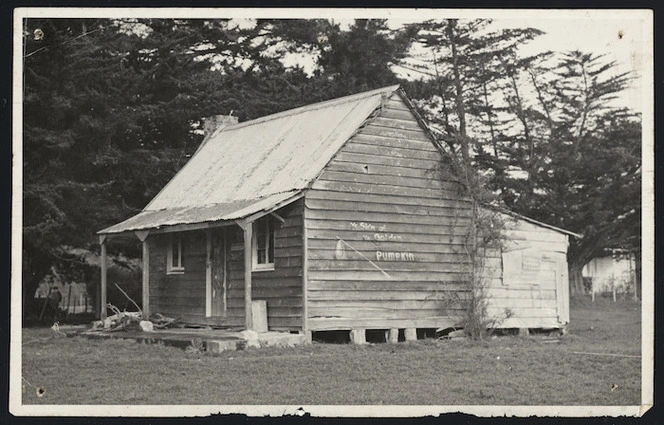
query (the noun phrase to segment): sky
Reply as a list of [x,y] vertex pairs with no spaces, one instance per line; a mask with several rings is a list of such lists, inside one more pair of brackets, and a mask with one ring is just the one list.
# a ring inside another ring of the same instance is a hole
[[[606,56],[606,60],[612,60],[616,62],[616,69],[617,73],[631,72],[635,78],[631,83],[630,88],[623,93],[618,102],[637,111],[642,111],[642,94],[643,84],[642,80],[645,49],[643,43],[644,20],[636,18],[608,18],[604,17],[596,18],[586,16],[577,18],[561,18],[541,16],[523,18],[495,18],[490,28],[496,30],[507,28],[521,28],[532,27],[546,32],[522,47],[519,52],[525,56],[532,55],[549,50],[562,52],[566,51],[579,50]],[[408,19],[394,19],[389,22],[390,27],[395,28],[406,23],[410,23],[416,21]]]
[[636,78],[632,83],[630,89],[623,94],[622,101],[635,110],[641,110],[642,73],[645,54],[642,41],[643,35],[643,22],[638,19],[540,19],[531,21],[520,19],[507,19],[494,22],[497,27],[507,28],[529,26],[542,30],[545,34],[534,40],[522,49],[522,53],[529,55],[549,49],[559,51],[578,50],[607,55],[605,59],[617,61],[617,72],[631,72]]
[[[481,17],[493,19],[492,29],[534,27],[546,33],[521,48],[522,55],[531,55],[548,50],[557,51],[566,51],[577,50],[606,55],[606,59],[617,61],[616,72],[632,72],[635,78],[629,89],[624,92],[618,102],[636,111],[642,111],[642,91],[646,85],[643,80],[644,55],[652,53],[643,42],[646,29],[645,15],[642,11],[628,10],[613,11],[563,10],[484,10],[426,10],[408,9],[380,11],[351,9],[342,13],[337,11],[331,17],[344,28],[350,25],[355,17],[373,17],[388,18],[388,24],[393,30],[404,24],[435,18],[464,17]],[[308,64],[302,64],[306,69]]]

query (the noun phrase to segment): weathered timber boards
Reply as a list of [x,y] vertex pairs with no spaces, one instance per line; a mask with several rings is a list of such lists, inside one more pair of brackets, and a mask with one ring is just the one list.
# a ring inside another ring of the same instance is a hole
[[331,190],[311,190],[307,192],[307,203],[312,199],[335,201],[357,201],[360,207],[366,207],[367,204],[392,204],[397,205],[448,208],[459,209],[459,216],[470,216],[470,212],[465,212],[471,207],[468,201],[458,198],[418,198],[409,196],[387,195],[373,193],[367,194],[361,193],[356,193],[329,189]]
[[[252,278],[255,273],[261,273],[262,275],[260,279],[266,279],[285,278],[301,276],[301,267],[291,267],[287,268],[281,267],[283,268],[276,268],[272,271],[252,272]],[[243,267],[233,263],[229,263],[229,278],[232,280],[242,280],[243,272]]]
[[[368,299],[335,300],[333,307],[327,300],[310,300],[311,317],[320,315],[322,310],[327,309],[330,316],[334,312],[345,317],[352,317],[353,311],[363,311],[365,313],[369,311],[384,311],[395,312],[403,310],[434,311],[439,313],[443,308],[446,310],[464,310],[463,306],[446,298],[441,298],[437,300],[412,300],[376,299],[366,298]],[[341,314],[342,311],[347,313]],[[528,305],[523,308],[528,308]]]
[[192,307],[205,307],[205,298],[203,297],[191,298],[193,297],[165,297],[161,296],[163,297],[153,298],[151,296],[151,301],[154,301],[155,306],[162,306],[160,307],[169,306]]
[[[431,254],[437,256],[446,261],[458,261],[469,262],[468,258],[463,249],[450,249],[453,247],[446,247],[446,249],[437,249],[435,244],[414,244],[399,242],[379,242],[367,241],[353,243],[353,252],[367,256],[374,256],[377,250],[386,251],[395,251],[400,250],[408,252],[418,252],[424,254]],[[317,246],[311,249],[310,258],[317,259],[339,259],[338,244],[338,240],[324,240],[316,239]],[[498,256],[493,258],[499,259]]]
[[[275,230],[275,269],[268,271],[252,271],[252,300],[267,300],[268,325],[269,329],[280,328],[301,329],[302,305],[302,229],[303,225],[302,212],[304,204],[301,199],[292,205],[276,211],[279,216],[285,219],[284,223],[278,224]],[[244,296],[244,254],[240,251],[232,252],[232,257],[228,265],[228,277],[230,283],[228,293],[229,304],[228,309],[229,314],[239,315],[244,313],[243,308],[239,308],[240,298]]]
[[[410,111],[410,109],[398,94],[394,94],[396,95],[392,95],[384,107],[388,108],[400,110]],[[412,111],[411,114],[412,116]]]
[[453,297],[466,298],[470,296],[469,290],[448,290],[442,293],[442,287],[440,292],[436,293],[420,290],[395,290],[383,289],[385,290],[372,289],[348,291],[338,290],[310,290],[308,300],[313,303],[316,301],[335,301],[339,302],[350,301],[364,301],[368,300],[381,301],[434,301],[449,300]]
[[335,181],[317,180],[312,185],[312,189],[325,190],[330,190],[339,192],[343,192],[367,194],[377,194],[399,196],[405,196],[438,199],[445,198],[452,199],[458,195],[455,192],[450,190],[437,189],[433,188],[417,188],[383,184],[372,184],[364,182],[345,182]]
[[[329,281],[340,280],[360,280],[373,281],[375,280],[382,281],[386,280],[386,276],[378,270],[359,271],[345,269],[347,270],[310,270],[309,277],[309,281],[318,280],[325,280]],[[464,274],[461,272],[434,272],[428,271],[396,270],[389,270],[388,273],[395,282],[395,286],[411,280],[424,281],[439,281],[443,282],[454,281],[459,281]]]
[[257,300],[266,300],[268,303],[268,307],[296,307],[301,306],[302,298],[296,294],[288,293],[278,293],[257,293],[254,299]]
[[523,241],[529,244],[531,242],[556,242],[562,244],[567,243],[563,235],[558,233],[541,231],[543,232],[528,231],[516,230],[509,230],[505,232],[505,236],[513,240],[517,241]]
[[[156,281],[162,286],[172,288],[180,286],[201,287],[201,289],[205,289],[205,273],[199,272],[193,272],[178,274],[171,274],[167,275],[164,269],[161,276],[156,276]],[[202,278],[203,285],[199,285]],[[155,280],[151,281],[155,283]]]
[[[519,243],[515,249],[522,249],[526,247],[539,249],[543,255],[551,255],[553,259],[560,255],[564,256],[566,255],[567,247],[567,243],[552,242],[534,241],[528,241],[527,244]],[[507,240],[507,243],[510,244],[516,241],[511,240]]]
[[285,227],[277,229],[278,234],[278,238],[275,234],[275,245],[277,240],[284,238],[295,237],[301,237],[301,230],[299,227],[289,226],[290,227]]
[[433,317],[443,314],[462,316],[464,309],[444,309],[440,308],[430,309],[419,309],[397,310],[374,308],[364,308],[360,309],[352,307],[337,307],[331,306],[319,308],[309,306],[309,318],[330,317],[357,319],[369,318],[400,319],[411,319]]
[[[316,246],[329,247],[329,241],[337,242],[339,238],[349,242],[353,241],[366,243],[369,250],[371,246],[378,247],[375,243],[380,242],[402,242],[405,248],[408,243],[421,244],[444,244],[449,246],[441,246],[441,252],[463,252],[464,236],[459,235],[455,236],[446,234],[428,234],[412,232],[396,231],[383,233],[379,232],[355,232],[348,230],[310,228],[310,240],[321,240],[321,245]],[[361,250],[362,244],[351,243],[354,249]]]
[[[255,288],[258,290],[271,291],[282,290],[286,293],[290,293],[298,288],[297,281],[297,277],[293,277],[286,280],[281,280],[279,286],[275,286],[270,279],[263,279],[257,280]],[[233,294],[237,291],[241,291],[243,290],[242,286],[235,286],[229,289],[229,294]]]
[[351,139],[351,143],[359,143],[367,145],[400,148],[430,152],[437,150],[431,141],[416,140],[408,139],[401,139],[376,135],[364,134],[359,133]]
[[[280,317],[301,317],[302,311],[301,306],[290,307],[286,306],[274,306],[268,313],[268,322],[271,318]],[[242,308],[233,307],[228,309],[228,313],[233,316],[244,315],[244,309]]]
[[372,164],[379,165],[396,166],[406,168],[411,168],[430,171],[439,169],[440,164],[437,160],[432,160],[409,158],[403,158],[361,153],[349,152],[341,151],[333,161],[356,163],[363,164],[371,166]]
[[381,113],[381,117],[389,118],[394,119],[402,119],[400,120],[412,119],[412,112],[408,109],[397,108],[392,106],[393,105],[388,104],[386,108],[385,107]]
[[306,225],[307,214],[311,211],[306,207],[306,199],[302,197],[302,221],[301,225],[302,231],[302,289],[302,315],[301,319],[302,321],[301,326],[304,333],[308,335],[307,338],[311,339],[311,334],[308,330],[308,308],[309,298],[308,287],[309,279],[308,281],[309,263],[309,244],[308,231]]
[[375,164],[369,164],[357,162],[344,162],[338,161],[331,164],[325,169],[329,171],[335,171],[371,174],[381,176],[394,176],[411,177],[423,179],[435,179],[441,182],[442,178],[441,171],[437,168],[424,169],[397,167],[389,165]]
[[[381,261],[380,253],[376,258],[371,259],[375,263],[379,262],[381,268],[389,273],[393,271],[418,271],[435,273],[456,274],[467,274],[468,270],[467,265],[455,263],[419,262],[409,262],[396,260],[392,261]],[[340,271],[351,270],[355,272],[367,271],[372,272],[376,270],[375,266],[365,260],[354,260],[311,260],[309,264],[309,271],[314,275],[319,271]],[[492,277],[501,277],[502,271],[499,267],[485,267],[485,276]]]
[[505,286],[501,288],[492,286],[486,289],[491,301],[498,301],[502,302],[514,299],[556,299],[556,291],[553,289],[544,289],[536,286],[527,288],[521,287],[513,287]]
[[[466,233],[464,227],[469,222],[464,218],[446,218],[440,217],[440,224],[422,224],[419,219],[413,218],[411,223],[406,222],[408,218],[401,215],[392,215],[383,219],[377,218],[373,220],[356,220],[357,214],[347,214],[350,216],[345,220],[340,219],[333,216],[328,219],[312,218],[307,220],[307,228],[310,230],[327,230],[350,231],[357,233],[363,238],[363,234],[372,234],[377,232],[386,235],[391,233],[398,234],[414,234],[465,237]],[[369,216],[378,216],[379,213],[365,213]],[[363,226],[362,222],[374,226],[374,228]],[[453,242],[453,238],[449,238],[446,242]],[[356,223],[357,227],[353,228],[351,223]]]
[[[285,256],[283,257],[275,257],[275,270],[281,269],[294,268],[301,268],[301,256]],[[263,277],[267,278],[276,276],[270,271],[254,271],[252,275],[252,281],[254,277],[259,279]],[[229,271],[243,270],[245,266],[236,261],[232,261],[234,262],[229,263]]]
[[[365,201],[358,200],[351,197],[342,195],[338,198],[352,198],[350,199],[322,199],[318,197],[313,197],[307,200],[307,206],[310,210],[339,211],[347,212],[368,213],[399,214],[409,216],[425,216],[463,218],[470,219],[470,215],[466,214],[465,210],[459,211],[459,205],[455,205],[453,202],[445,203],[441,202],[434,205],[406,204],[382,202],[375,199],[369,199]],[[314,191],[317,195],[321,193],[335,193],[333,192],[322,192]],[[418,221],[415,217],[412,221]],[[360,221],[368,221],[366,218]],[[460,205],[465,207],[465,203]],[[347,219],[347,215],[342,218]]]
[[159,287],[157,288],[153,288],[150,293],[152,298],[168,297],[187,298],[200,298],[205,296],[205,288],[182,288],[178,287],[172,288]]
[[310,330],[331,330],[354,329],[362,328],[369,329],[387,329],[395,327],[400,328],[443,328],[452,327],[461,321],[459,317],[439,316],[422,318],[392,319],[383,317],[358,319],[346,318],[334,318],[330,317],[320,318],[312,318],[308,319]]
[[[385,251],[404,250],[408,251],[414,249],[418,249],[424,252],[436,251],[442,253],[451,253],[456,254],[463,253],[463,240],[461,236],[439,235],[422,235],[415,233],[394,233],[392,236],[378,233],[354,233],[349,231],[327,230],[316,230],[314,235],[310,236],[310,246],[314,249],[336,249],[336,245],[340,237],[355,249],[361,252],[366,251],[374,251],[378,249]],[[423,239],[427,236],[426,240],[419,242],[418,237]]]
[[397,118],[387,117],[383,114],[371,121],[371,125],[373,125],[397,129],[407,130],[411,130],[419,132],[424,132],[417,121],[413,121],[411,117],[401,118]]
[[[448,210],[446,215],[405,214],[398,212],[387,212],[365,211],[354,209],[342,210],[344,209],[328,209],[324,210],[311,210],[307,221],[324,220],[329,221],[336,220],[341,221],[346,224],[345,228],[349,228],[349,222],[363,223],[381,223],[375,225],[373,230],[377,230],[385,223],[403,223],[417,225],[429,225],[449,227],[453,230],[458,226],[470,225],[470,219],[466,217],[455,216],[453,210]],[[455,234],[466,234],[466,231],[462,231]],[[396,211],[398,208],[392,208],[392,211]],[[370,231],[373,229],[367,228],[365,229]],[[361,208],[361,204],[356,206]],[[358,230],[356,226],[353,230]]]
[[555,298],[549,298],[539,297],[537,298],[532,298],[528,299],[522,298],[493,298],[489,299],[488,306],[495,309],[510,308],[542,308],[557,309],[557,300]]
[[183,256],[183,263],[185,267],[185,273],[179,274],[166,274],[166,264],[167,248],[171,235],[156,235],[150,238],[150,297],[151,311],[162,313],[174,312],[181,313],[205,313],[205,302],[206,242],[204,231],[194,231],[181,233],[184,239]]
[[[408,250],[405,252],[412,252],[417,254],[417,261],[425,263],[457,264],[461,262],[467,263],[467,256],[463,253],[446,253],[422,251],[420,246],[418,250]],[[309,252],[309,260],[323,260],[334,261],[339,259],[339,252],[334,247],[324,250],[318,249],[311,249]],[[370,250],[359,250],[350,252],[346,251],[343,255],[347,258],[345,260],[358,261],[362,259],[361,255],[374,260],[380,260],[376,257],[377,247]],[[491,262],[489,264],[496,267],[500,266],[500,259],[487,259]],[[393,247],[398,250],[400,246]],[[419,247],[415,246],[413,248],[417,249]]]
[[[279,248],[275,250],[275,258],[283,258],[285,259],[301,255],[302,251],[301,246],[280,246],[275,243],[275,248]],[[277,250],[279,254],[277,257]]]
[[381,136],[399,139],[407,139],[421,141],[429,141],[429,138],[423,130],[406,130],[398,128],[392,128],[373,124],[369,124],[362,130],[362,134]]
[[[279,306],[298,306],[301,302],[301,295],[297,294],[291,294],[265,293],[260,296],[254,297],[257,299],[264,299],[268,300],[270,305]],[[173,304],[180,303],[183,305],[196,305],[194,306],[204,305],[205,299],[201,301],[200,297],[180,297],[173,295],[163,296],[157,298],[160,304]]]
[[[386,325],[390,328],[422,327],[424,323],[437,327],[454,324],[446,310],[455,310],[454,316],[460,315],[464,307],[458,300],[466,298],[468,289],[464,281],[466,272],[461,248],[466,236],[465,228],[470,224],[469,203],[461,200],[458,183],[451,176],[448,182],[441,178],[442,159],[436,148],[400,99],[396,95],[385,110],[392,116],[380,116],[360,131],[327,166],[306,196],[307,214],[305,223],[308,234],[308,278],[309,322],[312,330],[323,329],[363,328]],[[496,274],[497,257],[488,268],[488,274]]]
[[406,147],[401,147],[381,146],[362,142],[353,140],[353,141],[348,143],[343,152],[372,155],[376,155],[393,158],[408,158],[432,161],[437,164],[440,160],[440,155],[438,152],[434,151],[418,149],[410,149]]
[[426,280],[418,281],[412,280],[397,282],[383,279],[379,280],[364,281],[360,280],[311,280],[309,284],[310,295],[313,296],[315,291],[355,291],[359,292],[370,291],[374,291],[379,292],[388,291],[392,292],[397,291],[420,291],[427,293],[431,296],[435,296],[437,292],[452,291],[468,291],[468,283],[461,280],[455,281],[442,282],[435,280]]
[[368,173],[360,172],[334,171],[324,171],[319,178],[320,181],[331,181],[357,183],[366,183],[387,186],[397,186],[407,188],[416,188],[440,191],[447,190],[452,191],[457,189],[457,185],[454,183],[425,178],[409,177],[389,176],[373,174],[369,171]]
[[284,249],[297,249],[301,250],[301,236],[290,236],[288,237],[280,237],[279,239],[275,239],[275,256],[278,249],[280,251],[279,254],[280,255],[288,256],[293,255],[293,251],[284,251]]

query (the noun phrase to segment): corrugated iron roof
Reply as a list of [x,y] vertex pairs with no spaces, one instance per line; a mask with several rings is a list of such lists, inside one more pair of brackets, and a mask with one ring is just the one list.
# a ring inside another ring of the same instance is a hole
[[204,206],[186,207],[158,210],[145,210],[134,216],[122,222],[100,231],[99,234],[114,234],[123,232],[157,228],[180,224],[189,224],[241,219],[257,212],[269,209],[280,204],[297,198],[299,191],[293,191],[284,193],[271,195],[260,199],[235,201]]
[[302,107],[226,127],[214,133],[179,172],[145,208],[140,214],[99,232],[103,234],[154,228],[162,226],[241,218],[272,206],[267,204],[281,201],[284,194],[291,195],[306,188],[335,154],[381,103],[383,97],[392,95],[400,86],[396,85]]

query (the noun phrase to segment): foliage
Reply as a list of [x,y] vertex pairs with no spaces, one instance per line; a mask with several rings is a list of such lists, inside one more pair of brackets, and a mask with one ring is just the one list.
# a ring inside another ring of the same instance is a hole
[[[511,316],[510,312],[506,310],[503,315],[498,316],[490,314],[488,309],[490,302],[489,288],[491,284],[492,270],[486,263],[489,258],[499,256],[504,238],[503,232],[504,226],[503,219],[498,211],[490,206],[495,203],[495,196],[488,188],[487,178],[478,171],[470,161],[470,157],[462,155],[458,150],[443,160],[442,169],[449,170],[445,178],[458,181],[459,195],[458,206],[455,210],[469,220],[468,225],[461,225],[455,221],[453,226],[457,232],[460,227],[464,231],[463,251],[464,261],[461,263],[465,282],[469,285],[467,296],[464,300],[465,311],[460,324],[469,338],[483,340],[491,335],[495,328]],[[469,138],[457,142],[461,145],[469,143]]]
[[641,144],[640,117],[626,110],[611,106],[611,101],[628,84],[628,75],[614,73],[614,64],[596,56],[579,52],[553,56],[552,65],[529,63],[519,71],[506,65],[515,75],[515,82],[525,75],[531,82],[536,94],[530,102],[516,95],[517,82],[505,96],[509,105],[508,112],[517,116],[520,127],[518,132],[498,142],[498,154],[493,157],[485,156],[481,160],[486,168],[494,172],[493,188],[501,193],[501,197],[507,206],[530,217],[582,234],[582,238],[571,238],[568,258],[572,291],[582,291],[581,267],[604,249],[614,247],[638,247],[640,243],[640,168]]
[[[51,267],[70,270],[86,263],[68,247],[96,250],[95,232],[139,212],[186,162],[201,141],[201,118],[212,115],[233,114],[242,121],[396,81],[389,70],[389,62],[398,49],[392,46],[394,37],[382,22],[360,21],[346,32],[326,20],[258,20],[244,27],[231,20],[129,19],[27,19],[24,24],[23,240],[23,277],[24,303],[30,303],[35,289]],[[287,52],[311,54],[320,59],[313,76],[296,66],[288,66],[281,60]],[[109,246],[109,255],[124,253],[129,257],[139,257],[139,245],[135,239]],[[371,51],[371,62],[357,60]],[[362,67],[346,66],[362,62]]]
[[[583,234],[580,240],[571,239],[570,262],[576,270],[600,248],[610,247],[638,248],[640,238],[640,117],[609,105],[628,81],[627,75],[615,75],[614,66],[600,57],[577,52],[520,58],[516,48],[541,33],[531,28],[490,32],[490,20],[434,20],[392,31],[383,20],[357,20],[346,30],[328,20],[290,20],[258,19],[243,27],[232,20],[130,19],[37,19],[24,20],[23,237],[23,301],[29,303],[35,288],[53,266],[73,275],[83,261],[70,247],[96,251],[95,232],[137,213],[188,160],[201,141],[201,117],[232,113],[242,121],[306,104],[399,82],[391,68],[412,59],[412,42],[431,54],[434,79],[403,83],[442,142],[489,178],[487,186],[499,195],[501,202],[516,211]],[[108,254],[139,257],[138,241],[115,244]],[[314,61],[312,73],[282,60],[289,55],[309,55]]]
[[531,57],[520,57],[517,47],[542,33],[530,28],[489,32],[490,21],[448,19],[413,25],[419,29],[418,40],[432,58],[425,69],[433,69],[432,78],[408,84],[417,103],[439,137],[453,152],[458,150],[488,178],[487,187],[493,191],[504,206],[516,212],[582,234],[581,238],[571,238],[568,258],[572,291],[582,291],[581,267],[605,248],[618,247],[639,251],[641,230],[640,167],[640,116],[615,105],[616,97],[629,84],[629,75],[616,72],[614,63],[601,56],[576,51],[564,53],[545,52]]

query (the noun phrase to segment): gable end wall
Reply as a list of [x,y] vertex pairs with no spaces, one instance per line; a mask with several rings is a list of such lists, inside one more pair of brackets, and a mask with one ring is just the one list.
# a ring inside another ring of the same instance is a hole
[[456,324],[462,308],[455,300],[468,290],[461,275],[462,242],[469,215],[469,204],[459,199],[457,183],[441,177],[441,155],[400,97],[396,93],[386,104],[378,116],[353,136],[324,169],[305,196],[308,264],[307,301],[308,328],[312,330],[370,328],[374,329],[444,327]]

